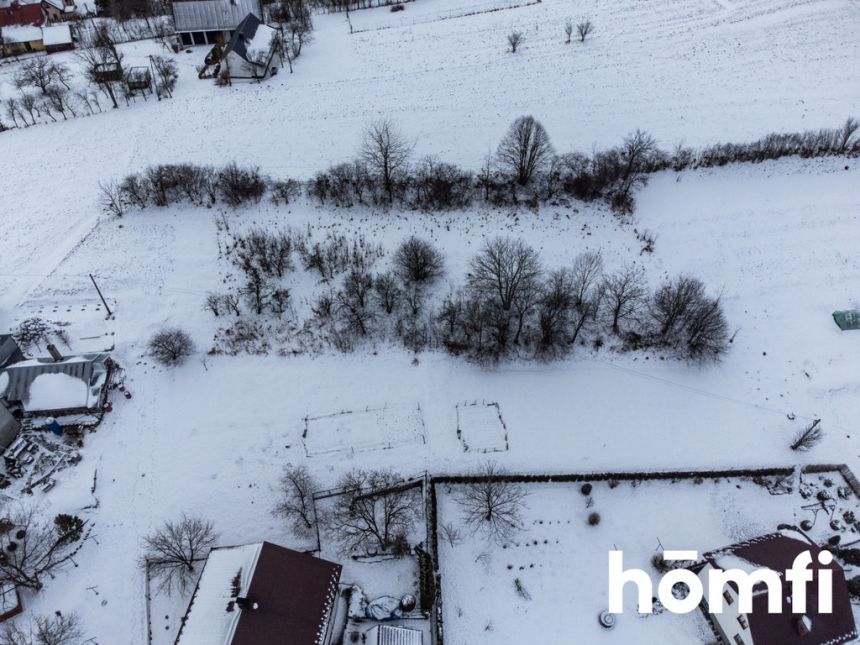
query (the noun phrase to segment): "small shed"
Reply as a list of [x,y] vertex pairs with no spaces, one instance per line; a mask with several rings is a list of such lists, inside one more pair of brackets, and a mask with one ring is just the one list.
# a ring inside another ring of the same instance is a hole
[[833,315],[834,320],[842,331],[855,330],[860,330],[860,310],[843,310],[834,312]]
[[152,82],[150,69],[148,67],[139,66],[129,68],[125,73],[125,83],[129,90],[134,91],[141,91],[151,89]]
[[103,62],[95,65],[93,71],[96,80],[100,82],[119,81],[123,81],[123,70],[121,64],[118,62]]

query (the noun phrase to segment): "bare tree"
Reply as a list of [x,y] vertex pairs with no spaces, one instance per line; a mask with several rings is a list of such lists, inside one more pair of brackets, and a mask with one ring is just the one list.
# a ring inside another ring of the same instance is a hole
[[439,533],[444,540],[453,548],[457,544],[463,539],[462,530],[453,523],[450,522],[439,527]]
[[593,31],[593,23],[587,19],[582,21],[577,24],[577,32],[581,43],[585,41],[586,37]]
[[395,276],[390,271],[382,274],[377,275],[373,285],[374,292],[378,306],[387,314],[392,314],[402,300],[402,291]]
[[30,93],[22,92],[20,103],[20,108],[27,112],[31,120],[31,125],[35,125],[36,121],[35,116],[38,112],[37,105],[37,101],[35,95]]
[[484,532],[489,536],[498,540],[505,540],[522,527],[522,512],[526,495],[521,485],[506,480],[507,472],[489,461],[474,474],[477,481],[464,485],[463,490],[456,499],[462,510],[464,520],[471,528]]
[[53,61],[46,57],[28,59],[19,66],[15,74],[14,83],[19,90],[29,86],[36,88],[44,94],[49,86],[55,81],[55,67]]
[[565,23],[564,27],[564,31],[566,36],[566,40],[565,44],[570,44],[573,31],[573,25],[572,21],[568,19]]
[[402,135],[396,125],[386,118],[370,125],[365,132],[361,152],[361,157],[370,171],[378,175],[382,179],[383,187],[387,194],[389,203],[393,200],[394,185],[397,177],[407,166],[413,148]]
[[365,337],[375,317],[373,310],[369,307],[373,284],[373,279],[370,274],[359,270],[352,270],[344,280],[344,288],[337,293],[335,299],[335,311],[351,331]]
[[657,325],[657,334],[668,341],[674,338],[682,331],[685,316],[695,304],[699,300],[705,297],[705,289],[703,283],[696,278],[682,274],[675,279],[667,282],[660,286],[654,295],[651,310],[651,317]]
[[38,591],[42,589],[45,576],[49,576],[59,568],[69,562],[80,549],[88,534],[86,523],[76,516],[62,514],[57,516],[49,523],[39,518],[36,507],[26,507],[18,510],[12,517],[7,531],[0,538],[2,549],[0,553],[0,582],[8,582],[17,586]]
[[538,330],[537,351],[539,355],[546,357],[564,353],[569,343],[571,321],[576,301],[575,289],[570,269],[560,269],[552,272],[547,279],[543,287],[538,305]]
[[213,525],[210,521],[197,517],[190,517],[183,514],[178,521],[166,521],[163,526],[144,538],[144,564],[149,563],[150,573],[161,579],[160,587],[170,593],[176,585],[183,592],[192,581],[197,564],[208,552],[215,543],[216,536]]
[[433,281],[444,273],[444,260],[441,252],[428,241],[412,236],[402,243],[395,253],[393,260],[396,272],[403,281],[409,283],[425,283]]
[[468,276],[468,286],[474,292],[493,299],[505,311],[510,311],[516,299],[521,296],[523,290],[534,288],[541,275],[540,259],[536,251],[520,239],[498,237],[486,242],[482,251],[472,259]]
[[106,182],[99,182],[100,196],[100,204],[105,212],[118,216],[122,216],[125,211],[125,205],[121,190],[116,182],[111,180]]
[[522,33],[518,31],[514,31],[507,36],[507,40],[509,45],[511,49],[511,53],[516,53],[517,49],[524,40],[524,37]]
[[17,120],[17,116],[21,116],[26,126],[26,121],[20,111],[18,98],[12,97],[8,97],[3,101],[5,110],[8,117],[12,120],[15,127],[20,127]]
[[149,351],[155,360],[163,365],[170,366],[181,364],[194,350],[194,345],[190,336],[183,330],[179,328],[165,328],[155,334],[149,341],[148,346]]
[[613,192],[612,201],[614,208],[624,211],[632,210],[633,204],[631,193],[633,188],[643,185],[647,182],[648,173],[654,156],[658,150],[655,140],[647,133],[637,129],[634,133],[626,137],[619,151],[620,175],[617,189]]
[[619,271],[607,277],[604,282],[604,295],[613,333],[619,334],[621,322],[637,316],[642,310],[646,303],[647,293],[647,287],[645,283],[644,272],[640,266],[629,264]]
[[549,137],[541,123],[530,116],[521,116],[514,122],[500,144],[497,153],[500,163],[514,175],[520,185],[525,185],[536,172],[540,171],[553,155],[553,150]]
[[316,525],[317,520],[314,514],[313,492],[320,487],[305,466],[291,467],[286,468],[280,480],[279,499],[273,511],[275,515],[290,521],[296,534],[304,536],[309,535]]
[[374,548],[384,551],[391,549],[398,537],[407,534],[417,516],[418,501],[414,490],[402,488],[403,479],[399,474],[390,470],[366,470],[356,469],[341,477],[338,487],[344,491],[337,505],[326,520],[327,527],[347,553],[359,549]]
[[121,68],[123,56],[118,50],[115,42],[106,25],[102,24],[96,27],[92,47],[77,50],[77,57],[83,62],[86,75],[90,81],[95,84],[110,98],[114,108],[118,108],[114,83],[105,72],[107,67]]
[[727,350],[728,342],[728,324],[723,313],[720,297],[711,298],[706,294],[704,284],[699,280],[689,276],[682,275],[664,284],[655,293],[651,308],[651,317],[657,326],[656,333],[659,340],[664,345],[682,350],[685,358],[697,360],[708,358],[717,358]]
[[20,622],[6,622],[0,632],[0,645],[82,645],[84,641],[80,618],[77,613],[64,614],[57,610],[53,616],[43,615],[38,615],[31,617],[28,623],[24,624]]

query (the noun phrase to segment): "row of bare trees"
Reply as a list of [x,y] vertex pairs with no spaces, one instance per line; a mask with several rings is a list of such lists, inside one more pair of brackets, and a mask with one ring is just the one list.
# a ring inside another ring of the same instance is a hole
[[480,362],[493,362],[511,354],[549,358],[564,356],[573,346],[590,341],[596,348],[603,344],[605,335],[619,339],[621,347],[631,349],[653,347],[672,352],[688,360],[718,359],[728,348],[728,325],[724,316],[720,297],[709,296],[702,282],[694,277],[682,275],[665,282],[652,294],[648,288],[642,268],[632,263],[612,273],[605,273],[600,253],[584,253],[577,256],[571,266],[545,271],[536,251],[522,240],[501,237],[486,241],[483,249],[472,260],[464,289],[444,300],[436,316],[437,329],[443,346],[455,354],[463,354]]
[[[351,554],[372,551],[404,555],[411,550],[410,537],[423,515],[423,504],[418,483],[406,481],[397,471],[389,469],[353,469],[344,474],[326,497],[327,502],[317,504],[314,497],[321,487],[305,466],[287,466],[280,481],[273,513],[287,522],[296,535],[309,538],[317,531],[323,532],[339,544],[344,553]],[[525,507],[526,493],[521,486],[510,481],[505,470],[490,461],[478,467],[467,479],[469,483],[462,486],[455,498],[461,512],[462,527],[495,540],[506,540],[522,527],[522,513]],[[442,536],[453,544],[463,536],[460,528],[453,524],[441,527]]]
[[[586,154],[573,152],[557,154],[543,125],[531,115],[516,119],[498,146],[475,174],[429,156],[412,164],[413,145],[391,120],[378,121],[367,128],[356,160],[332,166],[304,183],[293,179],[272,181],[256,169],[242,169],[233,164],[223,171],[188,164],[160,165],[120,181],[102,184],[102,204],[106,211],[120,215],[128,209],[186,201],[201,205],[212,205],[220,193],[215,178],[229,187],[221,196],[231,207],[259,201],[268,190],[274,203],[288,203],[301,195],[303,186],[310,198],[339,207],[400,204],[406,207],[432,211],[468,207],[475,199],[501,206],[522,203],[533,205],[565,195],[587,201],[602,200],[618,212],[633,212],[636,191],[645,185],[650,174],[662,170],[717,166],[733,162],[758,162],[793,155],[805,156],[860,156],[860,123],[851,117],[839,128],[769,135],[747,144],[715,144],[698,151],[678,146],[671,154],[660,149],[653,137],[639,129],[624,138],[620,145]],[[163,173],[171,190],[164,190],[152,182],[153,173]]]

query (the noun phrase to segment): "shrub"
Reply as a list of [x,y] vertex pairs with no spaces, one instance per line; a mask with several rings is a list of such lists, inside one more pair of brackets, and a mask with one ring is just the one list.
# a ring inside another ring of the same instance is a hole
[[258,203],[266,192],[266,182],[258,168],[241,168],[233,162],[218,172],[217,179],[218,190],[222,200],[227,204],[235,208],[247,202]]
[[167,366],[179,365],[194,352],[194,345],[190,336],[180,328],[166,328],[156,333],[149,341],[149,352],[158,363]]
[[588,517],[588,526],[595,526],[599,524],[601,520],[600,515],[596,512],[591,512]]
[[288,204],[297,198],[301,193],[301,185],[298,181],[291,179],[273,181],[270,185],[270,189],[272,201],[277,205],[282,204]]
[[402,243],[395,253],[393,262],[398,276],[406,283],[426,283],[431,282],[441,276],[444,272],[444,260],[442,254],[428,241],[412,236]]

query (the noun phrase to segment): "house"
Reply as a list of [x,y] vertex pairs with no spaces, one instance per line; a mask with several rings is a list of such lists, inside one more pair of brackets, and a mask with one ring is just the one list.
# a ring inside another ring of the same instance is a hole
[[106,401],[112,362],[107,354],[86,354],[63,357],[51,346],[56,355],[48,358],[38,358],[21,361],[7,366],[0,376],[0,384],[5,385],[0,392],[0,397],[10,406],[20,406],[25,413],[32,416],[81,413],[101,410]]
[[418,630],[398,626],[386,625],[376,625],[365,633],[365,643],[368,645],[422,645],[422,632]]
[[15,26],[25,26],[40,27],[45,24],[46,18],[41,4],[22,4],[16,0],[0,6],[0,29]]
[[272,64],[275,54],[279,51],[277,35],[277,30],[264,24],[253,14],[249,13],[237,27],[223,53],[221,59],[222,68],[226,68],[231,79],[261,79],[266,77],[272,69]]
[[177,0],[172,3],[175,31],[180,37],[184,46],[207,44],[222,44],[227,43],[240,22],[250,13],[262,20],[263,12],[260,0]]
[[56,52],[70,50],[74,49],[74,45],[70,27],[64,24],[56,25],[47,26],[42,29],[42,38],[45,49],[49,54]]
[[[837,645],[855,640],[857,634],[849,594],[843,570],[835,561],[826,566],[820,564],[817,558],[821,550],[800,531],[792,530],[762,536],[704,555],[704,565],[698,573],[707,589],[708,572],[714,568],[748,570],[766,568],[779,573],[783,581],[782,588],[781,613],[768,613],[769,592],[765,583],[758,583],[753,589],[753,612],[748,614],[740,613],[738,606],[738,587],[730,581],[723,590],[723,612],[710,614],[704,601],[702,606],[724,645]],[[806,614],[792,613],[792,585],[784,582],[784,572],[790,569],[796,557],[804,551],[809,551],[812,557],[813,580],[806,585]],[[818,613],[818,572],[824,569],[831,569],[833,578],[833,613]]]
[[215,548],[210,551],[176,639],[175,645],[327,645],[331,638],[331,626],[341,569],[340,565],[267,542],[247,545]]
[[74,0],[42,0],[41,5],[46,17],[49,22],[55,22],[69,20],[75,15],[77,7]]
[[42,28],[26,25],[15,25],[0,28],[0,40],[4,56],[15,56],[33,52],[39,52],[45,50],[42,38]]

